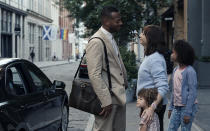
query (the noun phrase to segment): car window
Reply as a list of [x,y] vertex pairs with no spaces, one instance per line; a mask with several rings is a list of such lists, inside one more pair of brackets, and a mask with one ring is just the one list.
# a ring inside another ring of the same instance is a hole
[[31,65],[26,65],[30,76],[32,80],[34,87],[33,92],[41,92],[45,89],[50,87],[51,85],[51,83],[48,78],[44,75],[43,74],[42,72],[35,67]]
[[8,69],[7,67],[6,74],[6,90],[9,91],[7,92],[12,94],[15,95],[23,95],[27,94],[27,91],[22,78],[20,72],[16,67],[9,67]]

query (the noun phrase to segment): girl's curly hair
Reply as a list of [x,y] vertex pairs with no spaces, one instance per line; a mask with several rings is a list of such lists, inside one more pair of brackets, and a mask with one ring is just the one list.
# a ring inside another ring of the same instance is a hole
[[148,89],[144,88],[142,89],[138,92],[138,97],[143,97],[145,100],[148,107],[157,99],[158,92],[157,88],[146,88]]

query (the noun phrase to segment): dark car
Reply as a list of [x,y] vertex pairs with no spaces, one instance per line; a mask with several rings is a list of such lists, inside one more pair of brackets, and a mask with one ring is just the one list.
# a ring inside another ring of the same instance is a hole
[[61,81],[56,80],[52,83],[44,73],[36,66],[32,63],[26,60],[21,59],[9,58],[0,58],[0,131],[67,131],[69,110],[68,105],[68,97],[66,91],[64,90],[65,84]]
[[81,63],[79,70],[79,78],[89,78],[88,73],[87,66],[86,57],[84,57]]

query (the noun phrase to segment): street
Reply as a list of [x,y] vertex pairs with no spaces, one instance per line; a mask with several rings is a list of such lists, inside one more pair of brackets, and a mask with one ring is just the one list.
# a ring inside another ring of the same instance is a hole
[[[43,68],[42,69],[42,70],[50,79],[53,83],[53,80],[59,80],[65,82],[66,86],[66,90],[68,94],[68,96],[70,92],[73,79],[75,73],[78,65],[78,62],[74,62],[74,63],[62,65],[49,67]],[[68,109],[70,109],[69,116],[69,120],[68,131],[84,131],[87,125],[88,120],[90,115],[87,113],[71,108]]]

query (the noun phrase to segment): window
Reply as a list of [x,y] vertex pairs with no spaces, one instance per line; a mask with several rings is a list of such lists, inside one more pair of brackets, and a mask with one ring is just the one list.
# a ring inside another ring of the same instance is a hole
[[29,23],[29,44],[30,44],[34,45],[34,41],[35,37],[34,39],[35,35],[35,24]]
[[43,5],[43,0],[38,0],[38,11],[42,16],[43,14],[43,7],[44,3]]
[[32,10],[34,9],[34,0],[29,0],[29,9]]
[[7,23],[8,21],[7,25],[8,29],[7,27],[7,32],[12,32],[12,14],[9,12],[7,12]]
[[38,29],[39,29],[38,40],[38,50],[39,48],[38,52],[39,58],[38,56],[40,62],[41,60],[42,62],[42,48],[43,50],[42,44],[43,40],[42,39],[43,27],[40,26]]
[[6,71],[6,88],[7,92],[12,94],[15,95],[23,95],[27,94],[27,91],[25,86],[23,82],[23,80],[20,73],[17,69],[16,67],[9,67]]
[[50,88],[51,84],[51,83],[45,75],[38,69],[32,65],[27,64],[27,68],[30,76],[32,80],[34,86],[33,91],[34,92],[41,92],[45,89],[46,89]]
[[2,23],[3,27],[2,25],[2,31],[6,32],[7,28],[6,26],[7,24],[7,16],[6,11],[2,11],[2,17],[3,15],[2,19],[3,17],[2,21],[3,25]]
[[2,32],[4,32],[11,33],[12,29],[11,24],[12,26],[12,14],[11,13],[4,10],[2,10],[2,20],[1,18],[2,26]]
[[20,15],[17,15],[16,13],[15,26],[15,31],[20,31]]
[[24,30],[25,30],[24,27],[25,19],[23,15],[22,20],[22,30],[23,38],[25,34],[23,33],[25,33]]

